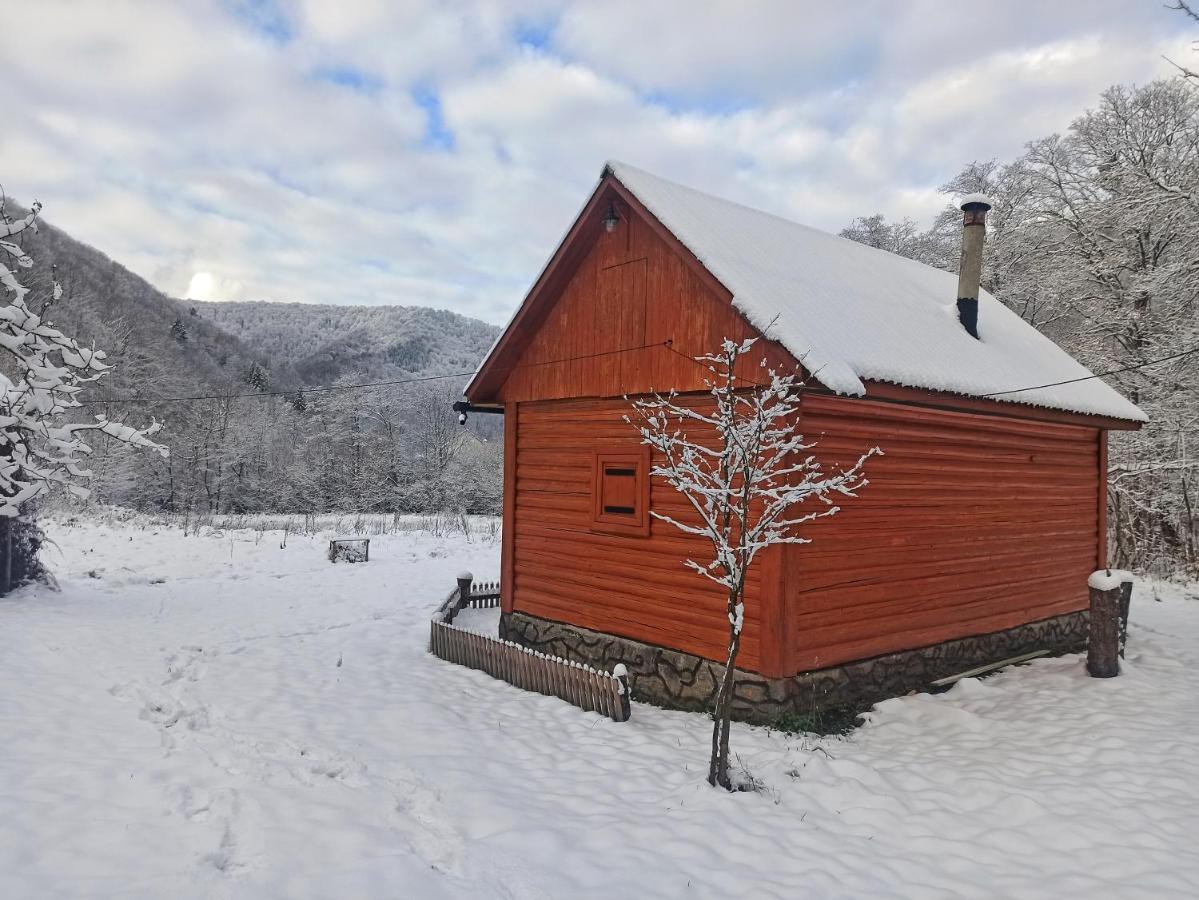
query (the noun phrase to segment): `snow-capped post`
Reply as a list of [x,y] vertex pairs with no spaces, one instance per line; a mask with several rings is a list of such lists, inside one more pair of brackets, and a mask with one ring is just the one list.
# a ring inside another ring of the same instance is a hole
[[452,623],[458,612],[467,607],[472,593],[473,574],[470,571],[462,570],[457,577],[458,592],[458,600],[455,606],[449,610],[445,620],[447,624]]
[[620,721],[627,721],[631,715],[631,698],[627,674],[627,670],[624,664],[618,663],[613,667],[612,675],[618,684],[621,717]]
[[[697,357],[710,396],[702,404],[657,394],[632,402],[640,434],[655,456],[650,475],[660,477],[684,497],[692,512],[683,521],[650,509],[650,515],[708,543],[713,554],[710,560],[685,559],[684,565],[723,588],[729,625],[727,654],[714,708],[709,783],[731,789],[729,773],[729,738],[738,653],[745,619],[744,590],[748,571],[759,551],[774,545],[808,543],[799,533],[800,526],[840,511],[833,503],[835,496],[852,497],[868,483],[861,473],[867,458],[882,452],[872,447],[847,469],[826,474],[798,429],[802,383],[796,374],[779,374],[760,361],[763,383],[752,382],[736,373],[739,360],[749,353],[759,337],[739,342],[725,339],[718,353]],[[823,505],[805,513],[795,507],[811,498]]]
[[1119,674],[1121,600],[1123,573],[1107,569],[1093,572],[1088,580],[1090,607],[1090,617],[1088,641],[1087,671],[1092,677],[1103,678],[1114,677]]
[[[108,420],[105,415],[96,415],[92,422],[70,422],[65,419],[83,405],[78,397],[84,386],[101,378],[109,371],[103,351],[84,347],[51,324],[46,314],[64,296],[53,267],[46,295],[36,314],[26,302],[31,289],[20,284],[16,272],[33,267],[33,260],[19,242],[25,235],[36,231],[41,205],[35,202],[27,214],[15,220],[6,213],[4,196],[0,193],[0,284],[9,294],[8,304],[0,307],[0,348],[7,353],[7,364],[0,366],[0,515],[10,521],[5,531],[11,534],[11,519],[17,519],[28,504],[58,484],[77,496],[86,497],[90,492],[79,483],[93,474],[82,465],[93,449],[81,439],[87,431],[101,432],[121,442],[169,455],[166,448],[149,439],[162,427],[156,422],[141,430]],[[3,569],[7,588],[15,585],[11,576],[11,558],[6,558]],[[10,557],[11,545],[6,537],[3,552]]]

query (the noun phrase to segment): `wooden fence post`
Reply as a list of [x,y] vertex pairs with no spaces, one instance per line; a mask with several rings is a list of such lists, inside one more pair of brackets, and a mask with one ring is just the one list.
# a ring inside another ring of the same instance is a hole
[[456,577],[459,593],[458,601],[455,606],[448,610],[445,619],[445,623],[452,623],[458,612],[467,606],[471,595],[473,578],[472,572],[467,571],[463,571]]
[[627,669],[623,663],[619,663],[613,668],[612,675],[617,681],[619,686],[620,718],[618,721],[627,721],[631,715],[630,695],[627,674]]
[[1090,618],[1088,642],[1087,670],[1092,677],[1105,678],[1118,676],[1119,672],[1120,624],[1121,598],[1121,576],[1109,570],[1100,570],[1093,573],[1088,580],[1090,603]]

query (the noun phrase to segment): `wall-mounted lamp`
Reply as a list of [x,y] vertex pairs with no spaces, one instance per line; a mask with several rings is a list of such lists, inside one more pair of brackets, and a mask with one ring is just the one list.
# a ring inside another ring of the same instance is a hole
[[619,222],[619,216],[614,204],[610,203],[602,221],[606,231],[612,233]]

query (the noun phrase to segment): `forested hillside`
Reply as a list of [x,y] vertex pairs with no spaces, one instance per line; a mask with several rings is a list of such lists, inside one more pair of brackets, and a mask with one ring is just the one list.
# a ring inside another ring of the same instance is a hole
[[415,306],[342,306],[295,303],[230,302],[193,304],[199,315],[246,342],[283,370],[293,366],[305,386],[325,385],[348,373],[368,375],[376,379],[393,379],[411,375],[428,375],[472,370],[494,341],[499,328],[448,311]]
[[[215,389],[232,389],[241,383],[244,373],[265,358],[215,323],[201,319],[190,304],[170,297],[98,250],[74,239],[42,218],[36,233],[23,236],[25,247],[37,263],[27,278],[36,305],[47,301],[51,274],[54,269],[65,291],[46,316],[85,345],[93,343],[106,351],[117,367],[94,392],[106,396],[161,396]],[[9,200],[5,208],[9,216],[24,216],[27,211]],[[277,378],[285,383],[298,381],[295,374],[281,367]]]
[[[156,437],[172,450],[168,459],[136,452],[99,434],[94,440],[92,495],[98,500],[152,509],[203,512],[276,511],[495,511],[500,496],[498,423],[482,420],[462,429],[449,405],[460,396],[464,377],[368,389],[350,388],[355,384],[471,371],[494,338],[496,327],[447,312],[415,307],[346,308],[256,303],[231,303],[228,309],[173,299],[100,252],[42,221],[38,232],[21,238],[34,263],[25,280],[33,288],[29,305],[72,336],[106,351],[113,371],[87,389],[81,419],[103,411],[116,421],[142,425],[156,418],[166,426]],[[65,288],[62,298],[50,300],[54,274]],[[5,210],[10,217],[26,213],[10,201]]]

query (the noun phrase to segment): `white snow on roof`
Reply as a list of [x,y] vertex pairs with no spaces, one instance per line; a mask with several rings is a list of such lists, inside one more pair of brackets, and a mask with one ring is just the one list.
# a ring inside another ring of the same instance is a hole
[[[684,244],[733,295],[733,304],[758,328],[783,344],[823,386],[841,394],[862,395],[866,379],[975,397],[1090,376],[1086,368],[985,291],[979,292],[979,341],[967,333],[956,316],[956,275],[682,186],[620,162],[610,162],[607,169]],[[1099,378],[1001,395],[993,399],[1144,422],[1146,415]]]

